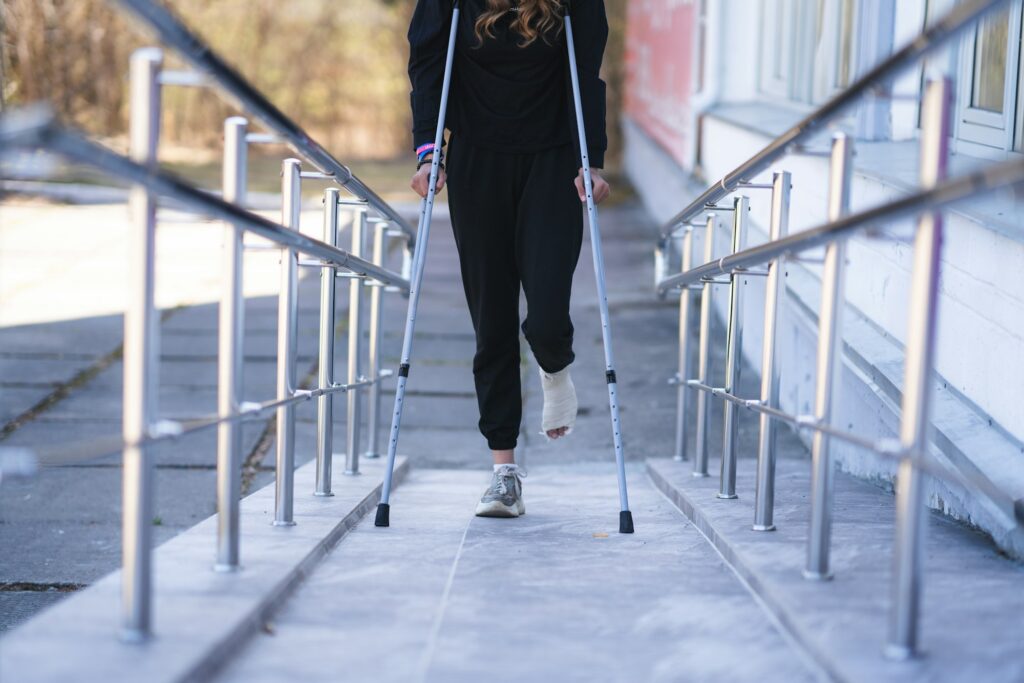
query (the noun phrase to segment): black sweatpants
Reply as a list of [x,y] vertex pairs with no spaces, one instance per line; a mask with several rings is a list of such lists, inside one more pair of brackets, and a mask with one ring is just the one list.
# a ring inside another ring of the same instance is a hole
[[527,316],[521,327],[542,370],[555,373],[573,362],[573,330],[569,310],[573,274],[580,255],[583,226],[582,206],[573,182],[578,172],[575,150],[570,144],[533,153],[515,153],[476,146],[452,136],[447,155],[449,206],[459,256],[464,289],[476,335],[473,369],[480,414],[479,427],[491,449],[500,450],[515,448],[522,418],[519,331],[519,297],[521,285],[527,300]]

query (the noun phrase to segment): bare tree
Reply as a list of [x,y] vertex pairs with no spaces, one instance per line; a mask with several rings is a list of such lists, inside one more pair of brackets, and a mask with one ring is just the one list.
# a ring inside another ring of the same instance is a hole
[[[406,152],[410,143],[406,32],[415,0],[164,0],[251,82],[313,134],[347,157],[387,157]],[[123,135],[126,127],[127,66],[131,52],[149,39],[115,11],[109,0],[0,0],[0,106],[49,101],[60,116],[92,133],[107,136]],[[209,146],[219,140],[222,118],[232,110],[220,98],[206,90],[169,88],[165,92],[165,139],[187,146]],[[609,84],[610,138],[617,149],[617,116],[625,0],[607,0],[612,33],[604,74]]]

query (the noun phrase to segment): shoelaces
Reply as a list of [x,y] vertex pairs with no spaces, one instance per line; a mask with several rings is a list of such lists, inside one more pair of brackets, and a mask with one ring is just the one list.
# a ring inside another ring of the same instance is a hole
[[508,480],[510,478],[522,479],[526,475],[519,470],[506,467],[500,467],[495,473],[497,491],[500,495],[504,495],[509,491]]

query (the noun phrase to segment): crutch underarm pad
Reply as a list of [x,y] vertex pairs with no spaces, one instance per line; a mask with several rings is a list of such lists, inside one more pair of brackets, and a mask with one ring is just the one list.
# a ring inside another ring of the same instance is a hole
[[379,503],[377,509],[376,513],[375,526],[380,527],[390,527],[389,516],[390,506],[386,503]]
[[620,524],[619,533],[628,534],[634,533],[634,526],[631,511],[627,510],[620,511]]

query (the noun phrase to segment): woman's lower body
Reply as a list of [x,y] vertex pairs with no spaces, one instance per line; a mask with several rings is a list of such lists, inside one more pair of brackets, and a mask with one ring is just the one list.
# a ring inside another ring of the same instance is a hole
[[[551,375],[562,372],[573,362],[573,327],[569,313],[572,280],[582,246],[583,220],[581,204],[573,183],[579,167],[574,149],[570,144],[531,153],[502,151],[473,145],[452,135],[447,156],[449,204],[464,288],[476,336],[473,370],[480,415],[479,428],[496,457],[496,471],[500,452],[509,454],[503,461],[510,463],[522,420],[519,332],[521,328],[542,371]],[[519,310],[520,288],[526,294],[527,314],[520,327]]]

